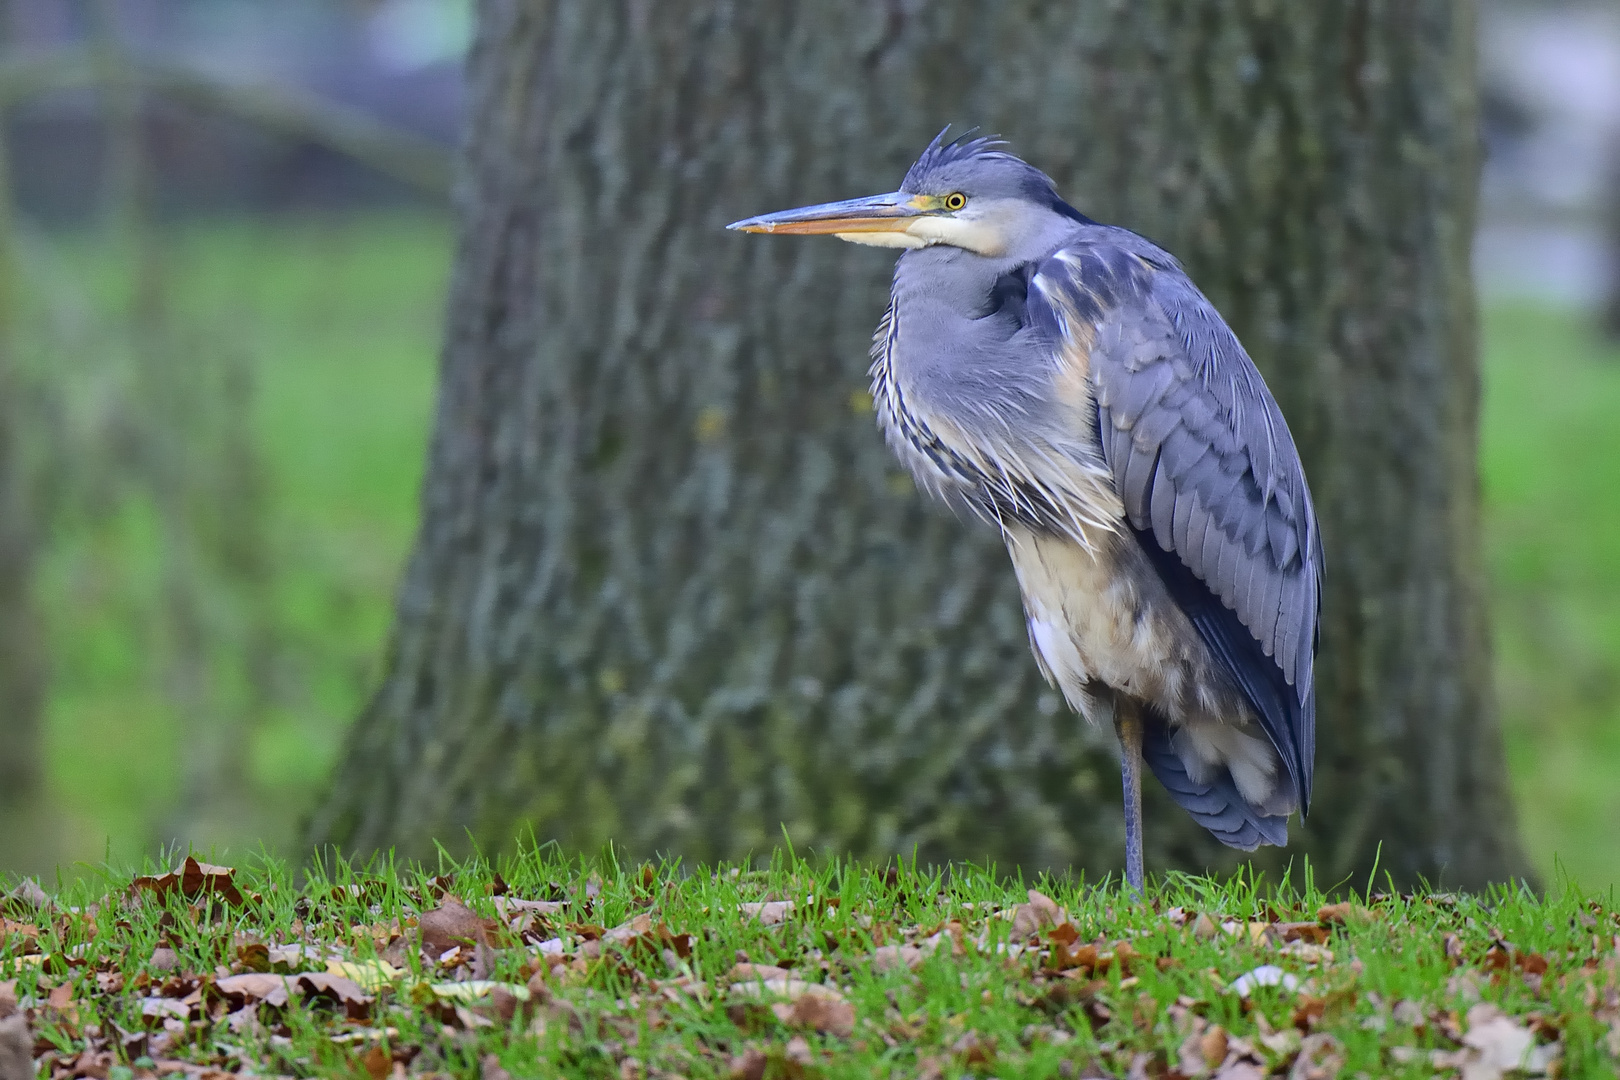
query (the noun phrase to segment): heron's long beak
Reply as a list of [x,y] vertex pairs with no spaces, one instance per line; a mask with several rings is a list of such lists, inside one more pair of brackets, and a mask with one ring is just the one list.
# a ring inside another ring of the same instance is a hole
[[727,229],[755,233],[774,233],[796,235],[889,232],[905,232],[910,224],[931,209],[927,197],[900,192],[797,208],[754,217],[731,223]]

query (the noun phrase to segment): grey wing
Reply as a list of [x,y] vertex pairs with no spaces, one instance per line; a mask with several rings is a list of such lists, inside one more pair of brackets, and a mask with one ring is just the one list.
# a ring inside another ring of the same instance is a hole
[[[1098,437],[1130,524],[1178,602],[1247,696],[1296,784],[1303,806],[1308,806],[1314,750],[1313,672],[1323,559],[1319,533],[1303,468],[1281,412],[1240,343],[1206,299],[1173,263],[1156,267],[1132,258],[1133,271],[1113,275],[1105,302],[1096,303],[1090,373],[1097,404]],[[1072,258],[1053,261],[1067,269],[1084,264]],[[1076,276],[1070,288],[1084,288]]]

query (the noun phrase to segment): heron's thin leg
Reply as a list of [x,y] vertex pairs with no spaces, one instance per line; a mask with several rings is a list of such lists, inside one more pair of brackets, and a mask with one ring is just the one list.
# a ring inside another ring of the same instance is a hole
[[1134,702],[1119,700],[1116,706],[1116,729],[1121,746],[1124,813],[1126,836],[1126,880],[1133,893],[1140,897],[1144,886],[1144,872],[1141,793],[1142,756],[1141,751],[1143,733],[1140,706]]

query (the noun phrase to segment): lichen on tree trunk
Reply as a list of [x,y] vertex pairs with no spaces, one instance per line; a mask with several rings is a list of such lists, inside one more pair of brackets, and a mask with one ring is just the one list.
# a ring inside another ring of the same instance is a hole
[[[1110,735],[1086,730],[1038,680],[1006,558],[994,534],[929,508],[894,466],[873,429],[863,379],[868,338],[885,302],[891,256],[830,241],[738,237],[722,225],[755,212],[893,188],[913,154],[948,120],[1004,133],[1087,213],[1143,231],[1179,254],[1248,344],[1292,421],[1316,490],[1328,548],[1317,807],[1296,848],[1261,856],[1268,867],[1307,850],[1325,881],[1368,866],[1380,841],[1383,868],[1468,885],[1522,871],[1492,703],[1480,584],[1474,452],[1477,374],[1468,256],[1476,172],[1471,8],[1461,1],[1046,4],[1025,0],[596,3],[481,0],[470,70],[472,114],[459,193],[460,232],[420,534],[401,589],[385,680],[355,729],[311,838],[422,854],[434,840],[503,846],[524,826],[566,845],[713,858],[763,852],[786,834],[802,847],[1117,870],[1123,840]],[[1228,867],[1234,861],[1153,791],[1149,793],[1148,866]]]

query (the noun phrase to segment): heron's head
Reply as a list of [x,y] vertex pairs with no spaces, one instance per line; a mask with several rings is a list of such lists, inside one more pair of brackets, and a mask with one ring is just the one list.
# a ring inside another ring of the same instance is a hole
[[909,169],[898,192],[798,208],[734,222],[727,228],[753,233],[830,234],[849,242],[906,249],[945,244],[995,258],[1036,243],[1044,233],[1086,219],[1060,199],[1050,178],[1008,151],[999,139],[962,137],[947,143],[942,131]]

